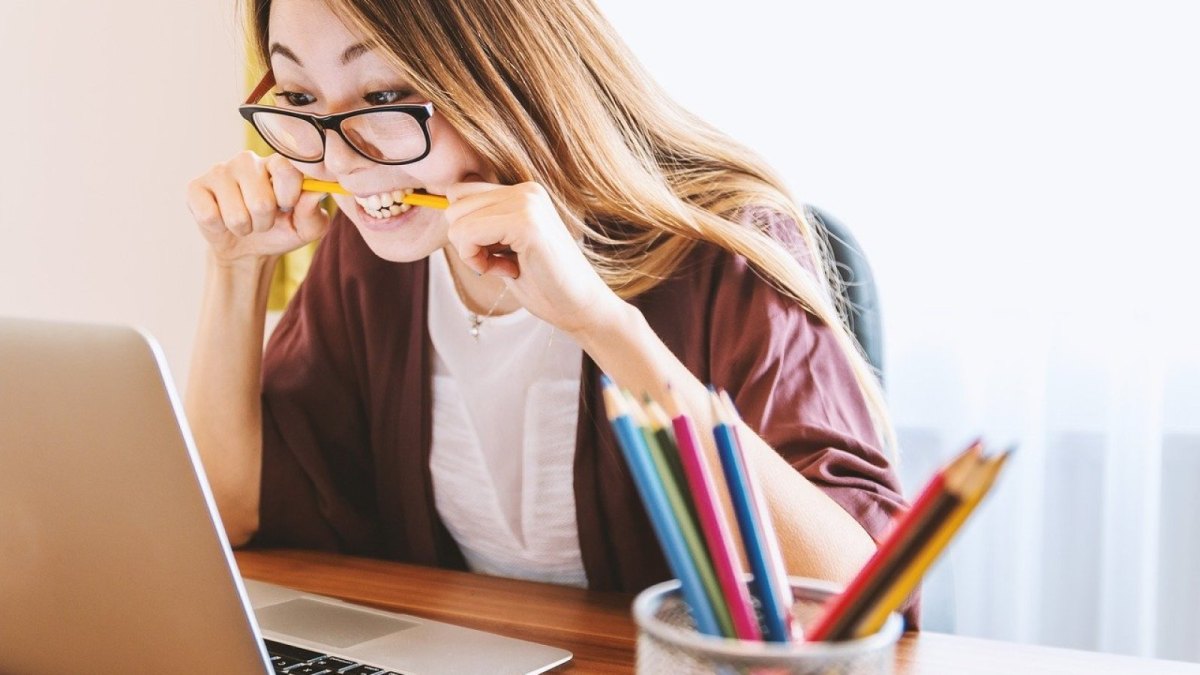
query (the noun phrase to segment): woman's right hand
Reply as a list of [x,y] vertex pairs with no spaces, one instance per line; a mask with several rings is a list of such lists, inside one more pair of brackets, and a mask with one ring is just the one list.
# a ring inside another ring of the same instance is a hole
[[188,185],[187,200],[189,208],[218,263],[229,264],[239,261],[250,262],[284,254],[322,237],[328,229],[331,218],[319,205],[325,194],[301,191],[302,174],[283,156],[276,154],[263,158],[248,150],[239,153],[229,160],[216,165]]

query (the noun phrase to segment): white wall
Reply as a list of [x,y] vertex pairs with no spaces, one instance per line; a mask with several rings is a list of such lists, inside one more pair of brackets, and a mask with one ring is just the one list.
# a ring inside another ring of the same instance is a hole
[[161,340],[178,381],[185,378],[202,280],[203,243],[185,207],[184,192],[187,180],[240,147],[243,122],[235,111],[241,94],[234,2],[165,2],[158,0],[87,2],[0,1],[0,63],[5,63],[0,102],[0,126],[4,138],[0,175],[0,315],[129,323],[146,327]]
[[[1062,293],[1069,312],[1090,313],[1116,304],[1137,308],[1145,296],[1166,293],[1182,301],[1179,284],[1197,279],[1189,270],[1200,221],[1200,113],[1200,4],[1185,1],[1117,2],[915,0],[911,2],[770,1],[655,3],[633,0],[597,0],[649,69],[684,104],[765,155],[787,177],[798,198],[830,210],[854,230],[873,259],[890,318],[939,308],[971,314],[971,322],[1013,311],[1057,312],[1063,308],[1030,300]],[[976,279],[1004,279],[1011,289],[980,306]],[[888,321],[896,342],[919,338],[920,326]]]

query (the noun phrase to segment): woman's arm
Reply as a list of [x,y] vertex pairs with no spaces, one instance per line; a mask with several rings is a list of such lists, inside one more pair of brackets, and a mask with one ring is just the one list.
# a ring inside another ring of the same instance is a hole
[[[780,541],[782,551],[789,573],[840,582],[848,582],[875,550],[875,544],[861,525],[840,506],[787,462],[784,458],[743,423],[740,431],[749,463],[764,491]],[[627,303],[618,301],[594,312],[594,321],[571,334],[603,371],[639,396],[644,392],[657,400],[665,400],[666,382],[681,397],[699,428],[712,428],[708,390],[666,346],[649,325],[640,311]],[[721,464],[710,446],[709,461],[715,468]]]
[[[605,373],[636,394],[646,393],[661,400],[668,382],[677,391],[700,425],[712,425],[707,389],[662,341],[640,311],[617,296],[590,266],[543,187],[532,182],[511,186],[474,182],[457,184],[449,189],[448,238],[463,262],[478,274],[500,276],[523,307],[572,336]],[[785,560],[791,573],[847,582],[875,549],[872,539],[855,518],[768,445],[750,428],[741,430],[750,464],[763,487],[780,537]],[[721,306],[746,337],[744,299],[733,294],[722,298]],[[757,335],[742,350],[762,348]],[[795,316],[800,317],[803,309],[791,302]],[[754,278],[754,287],[764,291],[766,285]],[[714,337],[733,343],[723,332]],[[750,281],[749,271],[740,276]]]
[[207,262],[203,301],[192,358],[185,403],[188,419],[230,542],[234,547],[246,543],[257,529],[262,455],[262,415],[260,392],[265,315],[274,259],[257,259],[238,264],[221,264],[210,255]]
[[257,530],[262,452],[261,372],[265,317],[270,280],[278,256],[322,237],[331,219],[320,207],[321,194],[301,193],[302,174],[278,154],[263,159],[248,150],[214,166],[187,186],[187,204],[209,246],[203,300],[185,400],[185,410],[230,543],[236,546],[246,543]]

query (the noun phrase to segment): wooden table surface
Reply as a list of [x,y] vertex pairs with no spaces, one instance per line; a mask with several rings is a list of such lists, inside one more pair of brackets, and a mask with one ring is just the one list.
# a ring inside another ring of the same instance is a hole
[[[480,629],[563,648],[575,653],[572,661],[554,672],[593,673],[628,673],[633,671],[636,629],[629,611],[632,595],[601,592],[310,551],[278,550],[239,550],[235,555],[243,576],[389,610]],[[1093,673],[1100,674],[1186,673],[1200,675],[1200,665],[1102,654],[922,632],[903,635],[897,647],[896,672],[900,675],[969,675]]]

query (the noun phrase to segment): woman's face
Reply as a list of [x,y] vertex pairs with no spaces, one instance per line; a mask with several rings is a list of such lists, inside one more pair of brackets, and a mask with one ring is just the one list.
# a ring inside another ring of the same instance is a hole
[[[322,0],[273,0],[269,20],[270,63],[276,78],[276,99],[265,103],[323,116],[371,106],[427,101],[395,70],[388,65],[378,50],[363,48],[365,37],[351,32]],[[428,124],[431,140],[430,153],[420,161],[400,166],[380,165],[356,153],[335,133],[327,131],[324,161],[317,163],[291,162],[307,176],[338,182],[356,196],[332,195],[338,206],[358,228],[367,244],[379,256],[390,261],[405,262],[421,259],[447,243],[445,218],[440,210],[414,207],[398,215],[381,219],[368,213],[359,200],[408,188],[423,189],[432,194],[445,194],[449,185],[466,180],[496,181],[495,173],[465,143],[463,138],[435,112]]]

